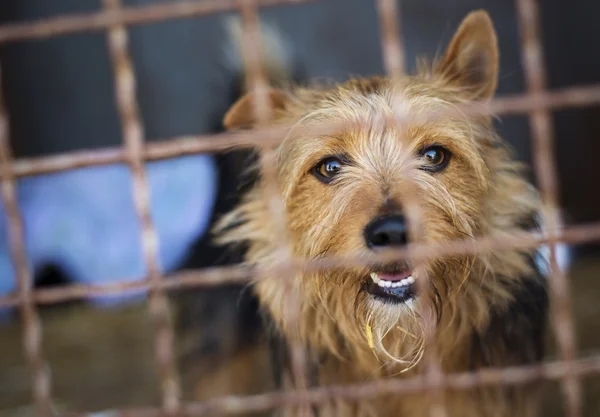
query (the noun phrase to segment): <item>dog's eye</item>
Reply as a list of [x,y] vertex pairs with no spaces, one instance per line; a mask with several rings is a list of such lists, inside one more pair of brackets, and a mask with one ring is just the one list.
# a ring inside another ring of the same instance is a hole
[[339,158],[333,157],[329,157],[319,162],[312,170],[313,174],[321,181],[325,183],[328,183],[332,181],[334,177],[338,174],[342,167],[342,162]]
[[421,169],[433,172],[438,172],[444,169],[447,165],[449,161],[451,154],[448,150],[440,146],[432,146],[425,149],[421,152],[421,157],[423,164]]

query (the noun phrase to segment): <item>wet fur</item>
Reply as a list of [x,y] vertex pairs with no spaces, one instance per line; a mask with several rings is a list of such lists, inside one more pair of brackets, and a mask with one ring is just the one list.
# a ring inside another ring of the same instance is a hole
[[[425,123],[398,125],[388,120],[397,111],[416,116],[476,100],[489,99],[495,91],[498,71],[497,44],[491,21],[484,12],[475,12],[465,19],[443,57],[430,65],[421,65],[417,74],[397,80],[381,77],[356,79],[334,86],[293,87],[270,91],[274,123],[295,126],[277,149],[278,186],[283,199],[292,255],[313,260],[329,255],[350,255],[367,251],[363,239],[363,229],[370,220],[383,213],[402,212],[406,202],[418,194],[422,220],[422,244],[521,230],[536,217],[540,204],[536,191],[524,178],[522,169],[495,131],[490,117],[453,117]],[[425,296],[434,307],[437,319],[434,341],[444,372],[531,363],[541,360],[547,304],[545,281],[533,259],[535,253],[508,250],[449,257],[414,266],[414,277],[429,275],[433,289],[410,303],[392,306],[375,301],[361,289],[372,269],[350,267],[324,272],[299,274],[293,278],[291,291],[298,295],[299,321],[290,321],[286,306],[289,294],[282,276],[265,276],[253,283],[262,309],[272,320],[273,330],[281,339],[308,345],[314,371],[312,384],[348,383],[383,377],[420,374],[424,368],[422,356],[426,348],[421,303]],[[233,211],[223,217],[216,230],[217,242],[227,245],[243,243],[249,246],[244,261],[263,268],[277,264],[281,255],[280,234],[263,196],[263,182],[260,178]],[[536,411],[533,387],[501,387],[450,393],[446,397],[449,416],[534,416]],[[342,401],[316,407],[320,415],[426,416],[430,401],[424,394],[410,397],[390,396],[355,404]],[[424,146],[442,144],[454,154],[446,171],[434,175],[417,169],[415,155]],[[321,184],[309,171],[323,157],[342,154],[351,162],[331,185]],[[253,127],[252,94],[242,97],[225,117],[224,124],[230,129]],[[331,121],[350,123],[347,128],[326,136],[305,136],[304,128]],[[366,323],[372,327],[376,352],[370,349],[365,331]],[[282,373],[282,384],[290,378],[285,369]]]

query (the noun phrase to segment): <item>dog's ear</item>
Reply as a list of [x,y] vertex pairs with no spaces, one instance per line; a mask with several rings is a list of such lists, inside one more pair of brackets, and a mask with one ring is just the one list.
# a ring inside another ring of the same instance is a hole
[[487,12],[480,10],[471,13],[465,17],[455,34],[436,70],[438,74],[452,82],[457,83],[472,93],[474,99],[486,99],[492,97],[497,87],[499,62],[498,43],[496,33],[492,22]]
[[[255,109],[256,98],[254,93],[248,93],[243,96],[230,108],[224,117],[223,122],[224,127],[228,130],[247,128],[254,126],[257,122],[256,118]],[[267,95],[268,103],[272,112],[284,110],[289,99],[284,91],[276,89],[269,89]]]

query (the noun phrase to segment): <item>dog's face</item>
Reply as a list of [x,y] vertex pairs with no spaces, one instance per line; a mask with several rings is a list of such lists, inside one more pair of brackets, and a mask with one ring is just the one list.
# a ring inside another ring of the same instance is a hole
[[[479,12],[466,17],[445,54],[432,71],[399,80],[373,79],[354,81],[326,90],[300,90],[293,95],[272,91],[270,98],[279,121],[296,125],[278,150],[278,180],[285,205],[290,236],[295,255],[310,259],[331,255],[373,254],[405,245],[415,239],[428,243],[473,236],[488,227],[490,190],[495,187],[494,171],[501,169],[495,137],[489,118],[455,117],[400,123],[393,116],[418,117],[431,112],[447,111],[470,100],[491,98],[497,83],[498,55],[494,30],[486,14]],[[429,297],[440,315],[443,307],[455,303],[452,296],[467,280],[473,260],[465,256],[414,265],[408,262],[375,263],[362,267],[339,268],[333,271],[303,274],[296,284],[305,310],[317,306],[336,323],[336,330],[351,340],[365,337],[365,325],[370,325],[377,348],[398,362],[414,362],[421,353],[423,328],[419,307],[420,297]],[[250,97],[245,97],[226,115],[226,125],[233,127],[251,124]],[[278,286],[284,286],[282,280],[272,279],[258,284],[264,300],[276,314],[282,299]],[[307,134],[307,129],[324,122],[348,122],[343,128],[326,135]],[[241,207],[240,216],[260,222],[272,218],[267,213],[257,214],[255,209]],[[417,281],[426,274],[433,280],[431,294],[418,294]],[[418,235],[414,236],[408,219],[409,209],[419,216]],[[399,328],[405,335],[384,346],[385,335]],[[261,249],[251,250],[250,256],[260,263]],[[254,227],[256,234],[262,225],[246,226],[246,232]],[[407,335],[415,337],[415,343],[406,343]],[[318,319],[310,325],[319,327]]]

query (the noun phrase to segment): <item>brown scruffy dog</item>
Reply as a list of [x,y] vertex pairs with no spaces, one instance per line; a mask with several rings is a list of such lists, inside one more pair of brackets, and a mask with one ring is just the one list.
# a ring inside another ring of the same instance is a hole
[[[443,56],[430,65],[422,65],[417,74],[397,80],[380,77],[351,80],[339,85],[308,88],[290,87],[269,90],[275,124],[294,125],[277,150],[277,182],[283,200],[293,256],[309,259],[377,252],[411,243],[406,214],[407,201],[418,197],[421,221],[418,243],[432,243],[535,228],[540,204],[536,190],[524,179],[520,168],[495,132],[491,117],[459,115],[404,123],[392,123],[391,116],[399,112],[409,118],[492,97],[497,86],[498,60],[497,37],[492,23],[486,12],[478,11],[466,16]],[[479,254],[447,257],[421,263],[397,262],[360,267],[350,266],[329,271],[298,273],[293,279],[293,292],[299,299],[299,322],[290,322],[287,312],[286,278],[275,274],[258,279],[253,284],[261,304],[282,339],[307,345],[313,364],[310,380],[315,385],[359,382],[376,378],[417,375],[425,370],[423,354],[430,346],[426,343],[422,301],[427,300],[436,313],[433,343],[445,373],[531,363],[541,360],[547,304],[545,279],[535,251],[503,250]],[[247,263],[267,268],[278,261],[280,234],[263,196],[264,182],[259,180],[235,210],[225,217],[216,230],[221,244],[247,243]],[[487,416],[533,416],[536,410],[533,387],[493,386],[466,391],[446,391],[445,399],[450,417]],[[408,396],[390,395],[357,403],[338,401],[314,407],[320,416],[427,416],[430,400],[425,394]],[[252,95],[245,95],[230,109],[223,122],[229,130],[255,127]],[[347,126],[325,135],[306,134],[306,128],[325,122],[349,122]],[[417,281],[427,273],[432,283],[429,290],[417,292]]]

